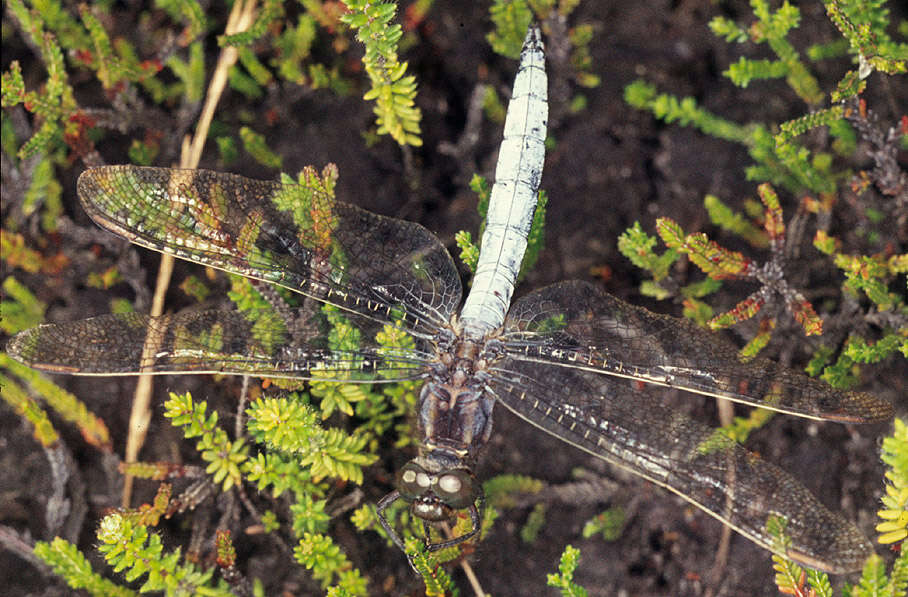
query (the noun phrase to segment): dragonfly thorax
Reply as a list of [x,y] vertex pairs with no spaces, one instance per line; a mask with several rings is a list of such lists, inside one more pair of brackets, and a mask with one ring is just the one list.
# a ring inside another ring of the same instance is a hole
[[458,337],[448,346],[439,348],[438,358],[440,366],[436,370],[434,378],[442,383],[449,384],[456,388],[466,388],[473,384],[476,374],[484,370],[488,362],[480,356],[482,352],[482,343],[475,341]]
[[420,392],[418,419],[421,455],[426,459],[437,461],[437,465],[428,464],[429,469],[438,470],[472,464],[479,450],[489,439],[491,432],[491,417],[494,400],[485,392],[481,382],[475,379],[458,386],[450,382],[428,381]]

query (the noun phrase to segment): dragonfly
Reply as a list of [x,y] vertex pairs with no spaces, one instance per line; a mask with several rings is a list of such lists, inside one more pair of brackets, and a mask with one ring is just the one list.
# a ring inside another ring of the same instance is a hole
[[[29,366],[49,372],[82,375],[191,374],[211,373],[299,379],[349,379],[351,371],[380,383],[423,379],[416,412],[418,452],[397,474],[396,488],[377,504],[380,522],[398,548],[404,543],[388,519],[388,508],[401,499],[424,524],[429,551],[464,543],[479,533],[485,496],[473,470],[492,433],[493,408],[499,404],[538,429],[677,494],[761,546],[813,568],[840,574],[859,569],[873,547],[854,525],[826,507],[793,477],[710,428],[672,409],[648,389],[663,386],[813,419],[853,424],[885,421],[893,416],[891,405],[867,393],[837,389],[766,359],[739,360],[736,347],[690,322],[657,314],[619,300],[585,281],[566,281],[539,289],[510,304],[532,221],[543,170],[548,109],[544,49],[539,27],[531,26],[525,40],[509,106],[477,267],[465,304],[459,271],[442,242],[421,225],[375,214],[336,199],[319,185],[252,180],[228,173],[120,165],[88,169],[78,178],[78,193],[85,210],[98,225],[141,246],[292,291],[303,299],[288,316],[254,319],[239,311],[201,310],[154,317],[135,313],[111,314],[76,322],[43,325],[20,333],[9,341],[8,353]],[[324,303],[342,309],[362,333],[357,348],[330,347],[315,322]],[[428,527],[466,511],[470,514],[470,531],[432,543]],[[371,338],[387,324],[411,336],[414,347],[389,352]],[[780,548],[767,527],[772,520],[781,521],[789,541]]]

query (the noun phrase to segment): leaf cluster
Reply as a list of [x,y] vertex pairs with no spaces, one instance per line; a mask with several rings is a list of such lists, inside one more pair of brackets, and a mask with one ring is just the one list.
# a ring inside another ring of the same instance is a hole
[[[728,250],[701,233],[686,234],[668,218],[659,218],[656,228],[669,250],[661,254],[655,251],[656,240],[646,234],[638,224],[624,232],[619,241],[619,250],[636,265],[651,272],[653,279],[643,283],[642,292],[663,299],[680,294],[684,299],[685,315],[714,328],[737,324],[762,312],[771,314],[760,322],[759,330],[743,353],[751,356],[767,343],[777,317],[765,308],[779,300],[808,335],[821,333],[824,323],[804,294],[787,281],[788,256],[799,243],[800,228],[792,239],[787,237],[778,195],[770,184],[782,187],[791,194],[807,195],[800,209],[817,217],[814,247],[827,255],[846,277],[841,290],[851,300],[869,299],[868,320],[884,313],[887,322],[876,341],[867,344],[858,334],[848,340],[838,362],[828,369],[823,378],[837,386],[852,384],[860,345],[869,346],[863,362],[877,362],[898,350],[908,355],[904,337],[908,322],[908,312],[903,296],[890,287],[903,276],[905,256],[880,253],[865,255],[842,251],[842,241],[827,232],[836,198],[849,192],[863,192],[871,204],[874,187],[885,195],[898,193],[906,178],[892,158],[901,137],[894,126],[888,134],[882,132],[863,102],[836,104],[775,125],[755,122],[739,125],[707,112],[695,100],[658,92],[653,85],[638,80],[625,88],[625,99],[631,106],[649,111],[666,122],[695,127],[704,133],[745,146],[756,163],[745,171],[748,180],[763,181],[758,190],[765,207],[762,211],[748,207],[748,215],[735,213],[714,196],[708,195],[704,203],[714,225],[743,239],[754,248],[770,250],[772,259],[760,266],[744,253]],[[824,97],[789,38],[801,22],[800,10],[784,1],[777,11],[761,0],[751,2],[755,19],[747,28],[721,16],[709,24],[714,34],[736,43],[765,43],[778,55],[775,61],[755,61],[743,57],[724,74],[741,87],[756,78],[783,77],[802,100],[815,107]],[[718,289],[719,279],[755,279],[761,287],[726,313],[715,317],[710,307],[700,299]],[[826,7],[837,15],[850,14],[849,22],[861,21],[865,33],[887,41],[888,12],[880,2],[862,8],[831,1]],[[838,167],[835,157],[846,158],[856,149],[856,132],[874,144],[875,170],[849,179],[849,172]],[[670,275],[672,265],[682,253],[709,276],[704,282],[678,286]],[[808,149],[796,139],[820,127],[826,127],[832,135],[832,152]],[[817,375],[829,357],[821,347],[809,369]],[[898,45],[885,41],[887,56],[899,56]],[[888,203],[883,209],[897,210],[897,203]],[[868,220],[877,211],[867,206]],[[855,38],[848,43],[859,45]]]
[[560,590],[563,597],[586,597],[588,594],[584,588],[574,582],[573,577],[580,560],[580,551],[572,546],[568,544],[563,551],[559,565],[559,572],[556,574],[549,574],[547,578],[547,584]]
[[357,33],[357,38],[365,44],[364,66],[373,86],[364,96],[364,100],[377,102],[374,109],[379,134],[388,134],[400,145],[420,146],[422,142],[420,135],[421,110],[415,105],[416,89],[416,78],[411,75],[406,75],[407,63],[398,61],[397,46],[402,34],[400,25],[391,23],[398,9],[394,2],[370,2],[362,0],[344,2],[350,12],[340,18]]
[[[767,307],[776,296],[807,334],[821,334],[824,322],[804,296],[786,280],[789,255],[798,242],[801,215],[790,220],[787,232],[780,199],[771,183],[804,198],[799,211],[818,219],[812,245],[843,273],[842,300],[864,305],[865,323],[858,323],[843,344],[837,360],[830,364],[835,351],[821,344],[806,370],[839,388],[858,382],[858,364],[877,363],[898,353],[908,359],[908,311],[903,293],[893,289],[904,284],[906,256],[883,251],[862,255],[852,235],[847,241],[829,233],[834,202],[851,192],[870,222],[886,218],[869,205],[879,205],[895,218],[896,202],[875,201],[874,194],[897,197],[906,176],[891,159],[904,136],[895,126],[885,133],[862,101],[840,101],[864,90],[866,76],[874,69],[890,74],[905,72],[905,45],[892,42],[886,32],[890,20],[884,3],[825,2],[828,14],[845,39],[810,49],[808,55],[817,60],[851,51],[856,57],[861,73],[848,71],[830,97],[835,104],[819,109],[826,97],[790,39],[802,20],[799,9],[784,1],[776,11],[762,0],[751,1],[755,20],[745,27],[720,16],[709,23],[713,33],[729,42],[767,44],[777,57],[771,61],[741,58],[723,74],[742,88],[760,79],[782,78],[811,111],[786,122],[736,124],[706,111],[695,100],[658,92],[654,86],[639,80],[625,88],[625,99],[631,106],[649,111],[665,122],[695,127],[704,133],[745,146],[756,164],[746,170],[747,179],[764,182],[757,189],[764,207],[758,210],[752,201],[746,202],[746,215],[734,212],[712,194],[703,202],[715,227],[745,240],[753,249],[770,251],[770,260],[761,266],[743,252],[729,250],[702,233],[685,234],[678,224],[667,218],[659,218],[655,228],[668,249],[660,254],[656,249],[657,241],[636,224],[622,235],[618,248],[633,263],[653,275],[641,291],[658,298],[684,297],[685,315],[712,327],[726,327],[767,312],[750,343],[740,351],[748,359],[766,345],[777,319]],[[904,541],[906,522],[904,481],[896,471],[908,448],[902,423],[897,420],[895,434],[885,440],[883,460],[891,465],[880,525],[881,541]],[[906,584],[904,551],[887,577],[881,558],[873,556],[867,563],[860,584],[845,590],[848,595],[904,595]],[[794,595],[833,595],[828,577],[773,555],[779,592]],[[761,284],[758,290],[719,317],[699,298],[718,290],[718,280],[749,278]],[[875,170],[854,176],[836,162],[851,157],[860,139],[872,143]],[[682,286],[673,280],[672,267],[682,253],[708,276],[705,281]],[[739,418],[722,432],[739,442],[767,420],[763,411],[756,410],[749,419]],[[832,151],[810,150],[796,139],[823,126],[829,131]],[[784,527],[772,531],[780,539],[779,552],[784,552]],[[864,339],[872,324],[878,330],[873,341]],[[881,239],[877,238],[865,245],[879,246]]]
[[[563,24],[579,5],[579,0],[495,0],[490,7],[490,19],[495,28],[486,37],[494,52],[505,57],[515,59],[519,57],[528,27],[533,20],[540,22],[545,34],[550,34],[548,22]],[[601,77],[593,72],[593,63],[589,47],[595,33],[595,27],[589,23],[581,23],[568,30],[566,42],[570,45],[569,63],[572,68],[570,75],[579,86],[589,88],[597,87],[601,82]],[[586,104],[585,97],[577,96],[571,102],[571,112],[579,112]]]
[[[881,499],[885,508],[877,513],[883,521],[875,529],[881,533],[878,539],[882,544],[904,543],[908,536],[908,427],[902,419],[895,419],[893,434],[884,439],[881,459],[887,467],[885,474],[886,482],[886,493]],[[904,584],[908,584],[907,576]]]
[[129,582],[147,575],[140,592],[161,591],[170,596],[204,595],[214,597],[234,595],[223,580],[214,586],[210,585],[213,569],[201,571],[193,563],[180,563],[182,559],[180,549],[165,552],[159,535],[148,531],[146,526],[134,523],[120,514],[111,514],[104,518],[98,528],[97,537],[100,543],[98,549],[116,572],[125,571],[125,577]]
[[[102,419],[96,415],[77,397],[46,378],[36,371],[14,361],[5,353],[0,353],[0,367],[7,370],[18,377],[54,411],[62,419],[77,426],[83,437],[89,444],[106,452],[111,451],[111,443],[108,430]],[[40,406],[17,385],[4,376],[2,398],[33,422],[37,430],[43,430],[40,435],[47,437],[53,430],[49,421]],[[42,440],[43,445],[49,444]]]

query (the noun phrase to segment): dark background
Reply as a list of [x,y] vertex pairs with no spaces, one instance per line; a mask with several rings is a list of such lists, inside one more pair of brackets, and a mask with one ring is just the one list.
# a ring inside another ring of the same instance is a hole
[[[676,96],[694,96],[703,107],[730,121],[776,123],[805,114],[809,110],[782,81],[756,81],[747,89],[736,88],[720,73],[741,56],[770,58],[765,46],[727,44],[706,29],[710,18],[722,14],[745,24],[754,20],[745,2],[584,2],[567,24],[593,23],[592,70],[603,79],[596,89],[581,89],[568,81],[569,96],[549,91],[555,148],[547,153],[543,184],[550,197],[544,249],[538,264],[518,288],[517,295],[561,279],[591,279],[611,294],[662,312],[680,315],[680,304],[656,303],[640,295],[641,273],[616,251],[617,236],[637,220],[652,235],[656,217],[670,216],[688,231],[700,230],[762,261],[766,257],[711,227],[702,205],[703,195],[711,192],[739,210],[745,198],[756,196],[756,183],[745,180],[744,168],[752,163],[744,148],[677,126],[667,126],[625,104],[622,89],[639,77]],[[475,197],[466,184],[473,171],[491,178],[502,126],[483,120],[475,150],[457,160],[438,151],[440,143],[459,140],[471,91],[480,82],[493,85],[503,99],[508,97],[517,62],[493,54],[484,37],[492,28],[486,12],[470,3],[438,3],[414,33],[418,42],[402,56],[418,80],[424,146],[415,150],[411,176],[405,170],[400,149],[387,138],[368,148],[361,133],[373,126],[372,105],[359,100],[365,87],[342,99],[328,91],[277,90],[253,107],[228,88],[217,115],[228,123],[242,110],[258,109],[263,116],[256,128],[283,159],[286,173],[334,161],[340,170],[337,197],[380,213],[423,223],[450,248],[457,230],[478,230]],[[672,494],[625,474],[536,431],[499,407],[491,444],[476,473],[483,480],[502,473],[526,474],[556,485],[572,481],[572,470],[579,466],[618,481],[618,490],[593,504],[550,503],[547,522],[534,544],[524,544],[518,535],[530,508],[505,510],[471,561],[484,590],[495,595],[556,594],[544,584],[567,542],[582,549],[582,562],[575,578],[593,595],[774,595],[770,554],[734,534],[727,566],[712,574],[722,525]],[[779,417],[753,435],[747,447],[790,472],[832,509],[841,512],[872,537],[882,484],[878,439],[889,426],[857,427]],[[45,541],[43,521],[49,471],[43,454],[10,407],[0,408],[0,511],[2,523]],[[371,533],[357,535],[344,515],[330,529],[333,537],[368,577],[373,594],[420,594],[421,588],[402,555]],[[94,527],[104,508],[118,504],[118,488],[105,460],[58,421],[79,468],[89,514],[78,536],[86,553],[94,544]],[[32,288],[51,304],[48,320],[65,321],[109,311],[109,295],[80,286],[79,275],[98,268],[84,251],[79,261],[57,281],[35,281]],[[264,579],[269,593],[308,594],[314,587],[306,574],[262,538],[237,538],[244,573]],[[56,378],[103,416],[114,432],[115,451],[122,452],[133,379]],[[907,97],[904,79],[873,73],[864,96],[888,128],[903,115]],[[1,551],[0,569],[11,594],[68,594],[8,551]],[[895,357],[866,375],[863,388],[905,409],[906,361]],[[631,515],[617,542],[581,538],[582,523],[608,506],[625,506]],[[801,53],[810,44],[839,37],[819,3],[802,4],[802,25],[792,37]],[[148,460],[192,457],[186,443],[157,415],[142,457]],[[214,386],[208,378],[166,378],[156,381],[156,413],[168,390],[191,389],[198,400],[235,395],[236,382]],[[765,354],[802,366],[818,342],[784,324]],[[366,474],[365,499],[375,501],[390,489],[393,471],[413,453],[391,449]],[[4,71],[13,57],[22,61],[28,83],[41,82],[42,67],[17,34],[4,37]],[[824,289],[804,289],[809,298],[834,292],[842,279],[828,259],[807,246],[809,266],[823,272]],[[90,226],[75,197],[75,179],[83,165],[61,172],[67,215],[80,225]],[[692,416],[715,424],[715,405],[708,398],[666,396]],[[850,67],[847,58],[809,65],[827,92]],[[717,311],[729,308],[755,288],[730,281],[711,302]],[[124,162],[124,139],[112,134],[97,147],[106,162]],[[265,178],[276,176],[243,153],[230,171]],[[116,33],[128,36],[138,9],[117,5]],[[82,106],[104,102],[95,85],[74,79]],[[136,253],[152,287],[158,256],[140,250]],[[588,107],[575,115],[564,109],[575,92],[587,95]],[[201,166],[223,170],[213,144],[208,144]],[[163,530],[174,547],[186,530],[173,520]],[[183,300],[174,286],[195,267],[179,265],[171,294],[176,307]],[[800,199],[778,188],[787,220]],[[834,231],[850,228],[854,211],[841,207]],[[683,284],[703,277],[687,266],[674,272]],[[896,253],[905,253],[905,231],[892,231]],[[138,482],[137,499],[150,500],[154,487]],[[870,168],[859,147],[850,168]],[[452,570],[464,595],[470,591],[459,569]],[[365,86],[363,73],[346,72],[346,76]],[[570,79],[570,73],[550,71],[550,79]],[[207,67],[213,66],[216,48],[211,45]],[[113,290],[132,299],[129,288]],[[814,134],[805,143],[820,144]]]

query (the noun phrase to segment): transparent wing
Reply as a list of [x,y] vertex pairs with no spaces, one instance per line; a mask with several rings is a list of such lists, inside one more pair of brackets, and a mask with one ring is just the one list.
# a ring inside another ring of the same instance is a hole
[[499,401],[508,409],[539,428],[579,448],[672,491],[765,548],[779,553],[766,526],[774,516],[792,542],[783,555],[809,566],[836,574],[860,569],[865,559],[872,553],[872,546],[854,526],[822,505],[808,490],[781,469],[760,459],[721,434],[663,405],[659,399],[634,387],[636,382],[553,365],[507,360],[494,373],[490,386]]
[[[256,314],[227,311],[191,311],[178,314],[153,317],[136,313],[112,314],[64,324],[46,324],[20,333],[10,341],[7,350],[15,358],[32,367],[55,372],[86,375],[130,375],[144,373],[223,373],[299,379],[318,378],[356,381],[359,373],[369,374],[361,377],[370,381],[393,381],[423,376],[422,354],[415,350],[383,348],[369,341],[366,332],[356,339],[356,347],[346,351],[332,346],[326,335],[320,334],[313,320],[303,320],[291,329],[286,321],[272,312]],[[304,335],[306,344],[296,344],[293,339]]]
[[108,166],[84,171],[78,180],[78,193],[88,214],[101,226],[137,244],[187,260],[272,283],[374,319],[389,319],[392,313],[416,333],[429,334],[439,323],[446,323],[462,297],[459,277],[449,254],[433,234],[417,224],[380,216],[335,200],[316,181],[306,186],[255,180],[220,172],[124,166]]
[[738,360],[737,349],[717,336],[699,328],[691,322],[656,314],[616,299],[583,282],[565,282],[540,289],[516,302],[509,313],[504,335],[505,351],[515,361],[542,362],[672,387],[811,418],[856,423],[885,421],[894,415],[891,405],[867,393],[834,389],[823,382],[793,371],[770,360],[758,358],[745,363]]

